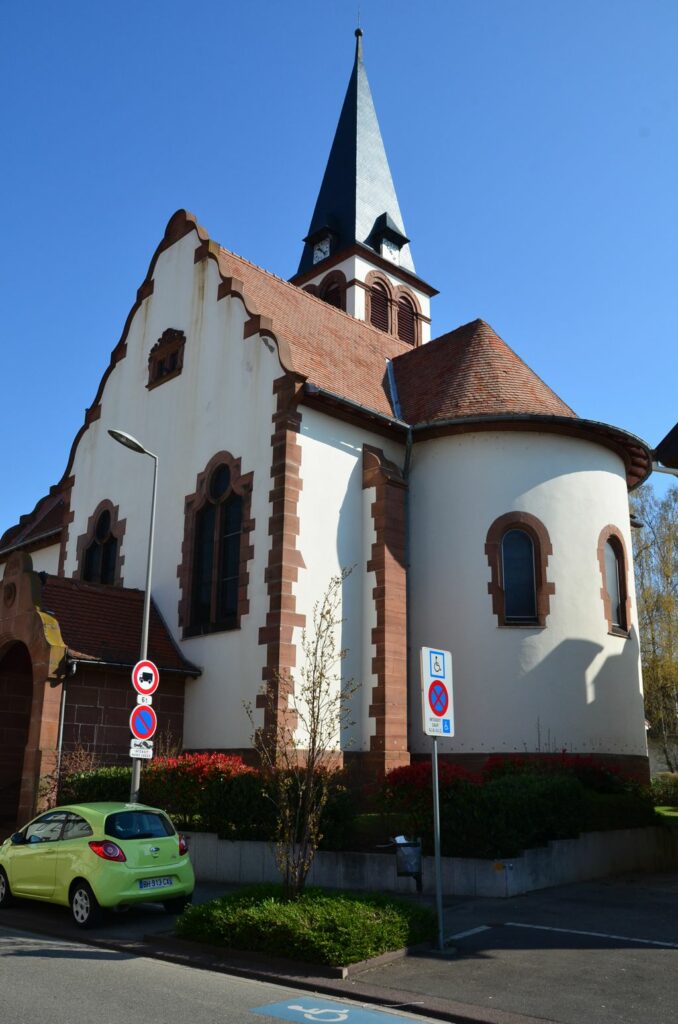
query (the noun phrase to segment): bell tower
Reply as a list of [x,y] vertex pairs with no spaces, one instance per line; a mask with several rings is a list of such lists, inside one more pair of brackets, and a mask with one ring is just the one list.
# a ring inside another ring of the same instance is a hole
[[355,31],[356,41],[354,64],[325,171],[297,272],[291,281],[350,314],[413,345],[418,345],[430,340],[430,298],[438,292],[417,276],[387,158],[363,60],[362,30]]

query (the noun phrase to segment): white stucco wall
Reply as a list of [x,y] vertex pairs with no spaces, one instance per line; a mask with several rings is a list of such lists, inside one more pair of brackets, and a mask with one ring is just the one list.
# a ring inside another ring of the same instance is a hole
[[[250,563],[249,614],[244,617],[240,629],[179,641],[184,654],[203,669],[202,677],[186,685],[185,746],[230,747],[249,745],[251,730],[241,703],[258,693],[266,651],[258,643],[258,631],[265,619],[268,601],[263,580],[271,540],[268,536],[272,417],[275,403],[271,382],[283,373],[273,344],[256,336],[243,341],[243,325],[247,315],[239,298],[217,299],[218,273],[213,260],[193,263],[198,237],[192,232],[159,256],[154,275],[154,290],[135,315],[127,340],[127,353],[112,372],[103,391],[101,417],[82,435],[72,470],[76,478],[71,501],[76,517],[70,526],[65,573],[70,576],[76,567],[76,542],[97,504],[106,497],[120,507],[119,516],[128,520],[121,550],[124,556],[123,585],[144,588],[152,473],[152,460],[124,449],[107,436],[109,426],[126,430],[159,456],[157,516],[152,593],[172,633],[180,640],[178,622],[179,584],[177,573],[184,531],[184,498],[196,490],[196,476],[220,449],[242,458],[242,473],[254,472],[252,502],[254,560]],[[148,392],[148,352],[169,326],[186,332],[183,373]]]
[[37,549],[31,552],[31,557],[33,565],[33,570],[37,572],[45,572],[51,575],[56,575],[58,571],[60,548],[60,542],[43,548]]
[[377,622],[372,594],[375,574],[366,570],[374,537],[371,510],[374,488],[364,491],[362,485],[362,447],[364,442],[383,450],[387,458],[402,466],[403,453],[400,445],[314,410],[302,406],[302,420],[299,440],[302,450],[301,473],[303,484],[299,502],[300,535],[297,542],[307,568],[301,570],[296,588],[297,612],[305,615],[310,626],[314,603],[322,597],[330,579],[344,568],[353,568],[343,586],[341,617],[345,618],[340,631],[339,647],[348,650],[341,669],[343,679],[360,683],[352,702],[354,725],[341,736],[342,748],[359,751],[368,749],[374,724],[367,716],[375,681],[371,665],[374,650],[371,640],[371,631]]
[[[42,548],[36,549],[30,552],[30,556],[32,561],[34,571],[39,572],[45,572],[51,575],[56,575],[58,570],[60,547],[60,543],[56,543]],[[2,578],[6,563],[10,556],[4,559],[0,559],[0,579]]]
[[[419,751],[430,749],[422,734],[417,658],[420,645],[448,647],[453,653],[456,736],[451,740],[442,740],[440,750],[467,752],[561,750],[645,755],[646,751],[639,658],[638,627],[631,565],[629,575],[632,618],[630,639],[609,635],[600,592],[602,581],[597,558],[598,537],[607,524],[616,524],[624,537],[629,561],[632,549],[623,461],[607,449],[586,441],[546,434],[491,432],[434,439],[414,446],[411,477],[411,629],[412,651],[410,708],[412,749]],[[487,585],[491,574],[484,548],[488,530],[495,518],[512,511],[527,511],[538,517],[548,530],[553,548],[546,575],[556,586],[545,627],[498,627]]]

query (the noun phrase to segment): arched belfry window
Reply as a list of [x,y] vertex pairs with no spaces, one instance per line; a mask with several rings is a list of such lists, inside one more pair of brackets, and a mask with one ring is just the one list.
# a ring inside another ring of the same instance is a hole
[[346,279],[344,274],[340,271],[333,271],[324,278],[319,287],[319,297],[329,305],[333,306],[338,309],[345,310],[346,294]]
[[385,285],[378,281],[372,285],[370,297],[370,323],[374,326],[383,331],[388,332],[390,327],[389,314],[389,295]]
[[187,498],[185,504],[186,514],[182,564],[178,567],[182,591],[180,606],[180,623],[184,628],[184,636],[191,636],[237,628],[243,615],[248,611],[246,566],[254,551],[248,541],[255,524],[250,518],[252,474],[241,475],[240,460],[223,451],[212,458],[205,471],[198,476],[196,493]]
[[112,585],[122,583],[121,571],[124,557],[119,553],[126,525],[126,520],[118,520],[119,507],[114,505],[108,500],[103,500],[88,521],[86,532],[78,538],[76,546],[77,567],[74,576],[88,582]]
[[399,339],[408,343],[414,345],[416,341],[416,323],[414,306],[409,298],[403,296],[398,300],[397,311],[397,331]]
[[609,632],[617,635],[628,636],[630,627],[630,600],[628,594],[627,561],[625,544],[620,531],[612,525],[608,525],[601,532],[598,543],[598,558],[602,579],[601,595]]
[[550,610],[550,596],[555,593],[555,585],[547,580],[547,567],[552,548],[546,526],[536,517],[526,512],[511,512],[500,517],[491,525],[486,538],[485,551],[491,571],[491,578],[487,589],[492,598],[493,613],[497,615],[498,626],[527,626],[544,627]]

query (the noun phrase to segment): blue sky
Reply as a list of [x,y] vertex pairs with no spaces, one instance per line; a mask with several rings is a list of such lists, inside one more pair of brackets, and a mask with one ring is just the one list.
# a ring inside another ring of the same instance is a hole
[[[62,476],[71,446],[170,215],[180,206],[194,211],[213,239],[285,278],[296,270],[352,64],[358,0],[181,2],[47,3],[3,4],[0,81],[4,203],[1,258],[3,443],[0,449],[0,531],[10,525]],[[678,76],[675,72],[678,4],[669,0],[360,0],[366,65],[417,270],[442,292],[433,305],[434,335],[481,316],[582,416],[615,423],[656,444],[678,418]],[[662,493],[669,478],[655,478]]]

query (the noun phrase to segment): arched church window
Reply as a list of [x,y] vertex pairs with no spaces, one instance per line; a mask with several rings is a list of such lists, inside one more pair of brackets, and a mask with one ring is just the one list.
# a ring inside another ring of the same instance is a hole
[[186,516],[184,550],[184,562],[179,568],[183,596],[181,606],[180,620],[184,627],[184,637],[238,628],[242,615],[248,610],[246,565],[253,552],[248,543],[248,535],[254,524],[249,518],[251,496],[252,474],[241,476],[240,461],[225,452],[213,457],[204,473],[199,474],[197,492],[186,500]]
[[389,296],[386,287],[379,282],[375,282],[372,286],[371,291],[370,314],[370,321],[372,325],[385,332],[389,332]]
[[511,529],[504,534],[501,544],[502,566],[501,582],[504,593],[505,622],[529,623],[536,621],[536,589],[533,541],[528,533],[520,529]]
[[412,302],[406,297],[401,297],[398,302],[397,311],[398,322],[397,320],[398,338],[414,346],[416,337],[416,329],[415,312]]
[[601,531],[598,544],[598,557],[602,578],[601,595],[609,632],[618,635],[628,636],[630,625],[630,603],[628,592],[626,550],[621,533],[616,527],[609,525]]
[[85,581],[110,585],[121,583],[121,567],[124,560],[120,555],[120,546],[125,530],[126,520],[118,521],[118,507],[107,500],[101,502],[88,521],[86,533],[79,537],[76,546],[78,567],[74,574]]
[[547,567],[552,548],[546,527],[537,517],[525,512],[510,512],[496,519],[488,531],[485,549],[492,575],[487,589],[492,598],[493,611],[497,616],[499,626],[517,627],[524,626],[544,627],[550,610],[550,596],[555,593],[555,585],[547,580]]

